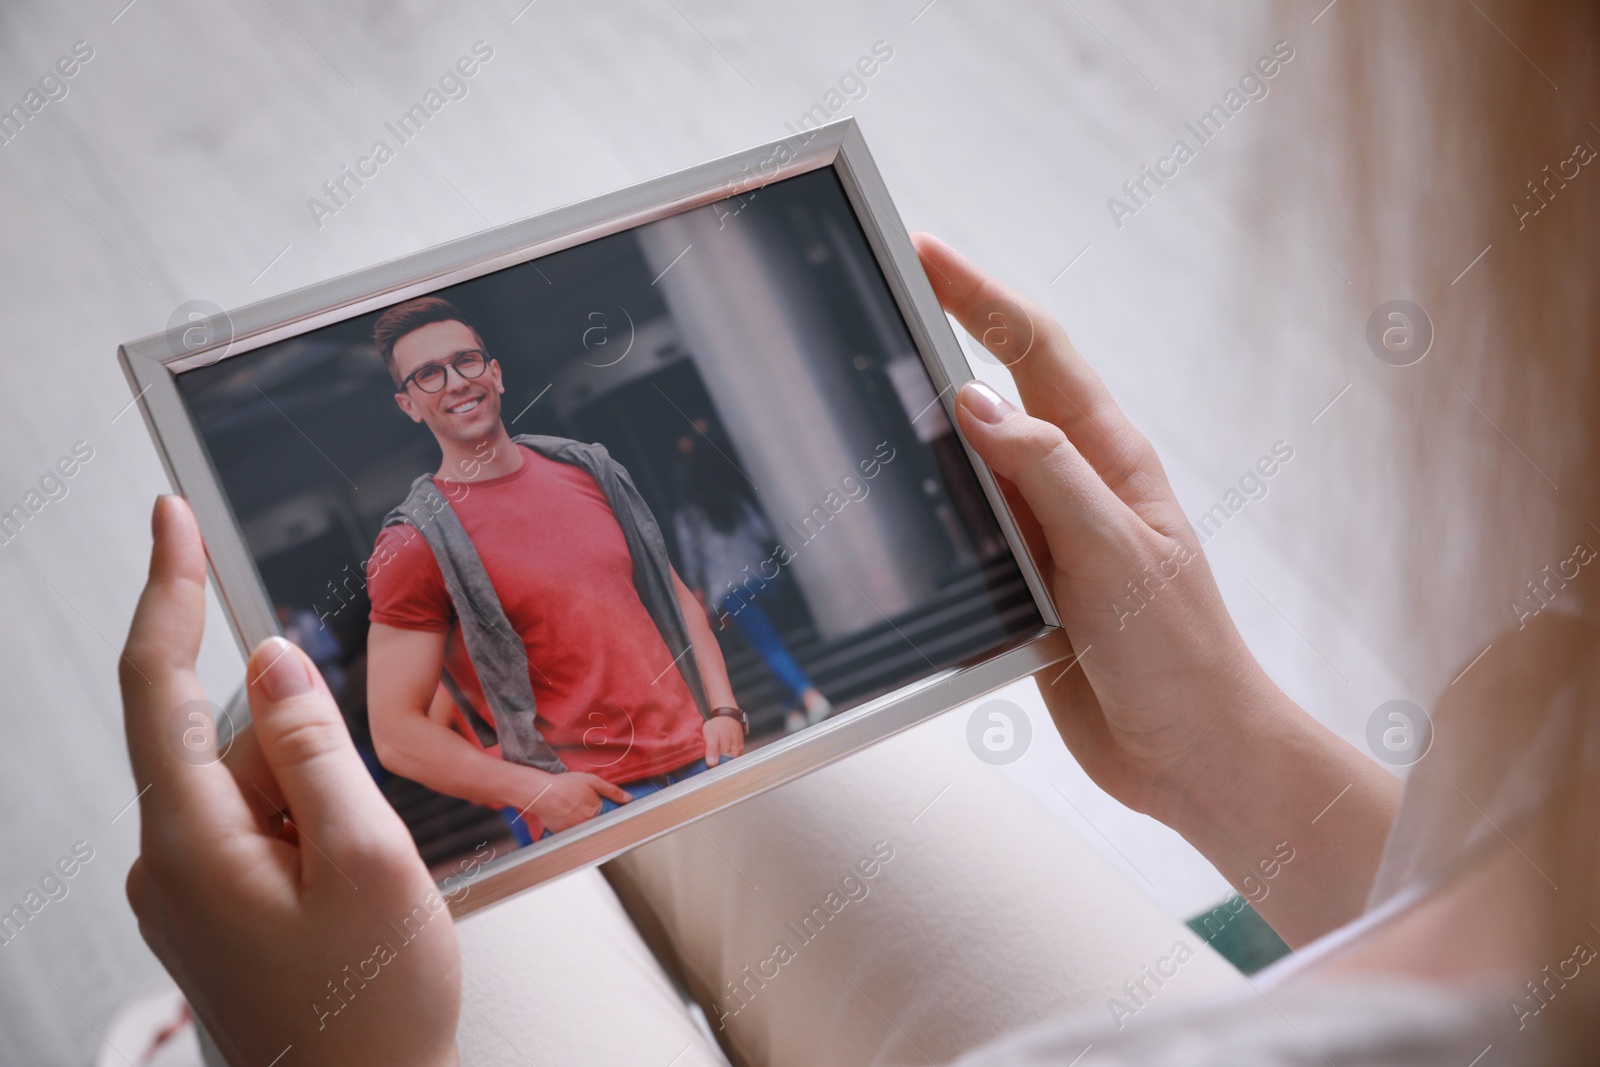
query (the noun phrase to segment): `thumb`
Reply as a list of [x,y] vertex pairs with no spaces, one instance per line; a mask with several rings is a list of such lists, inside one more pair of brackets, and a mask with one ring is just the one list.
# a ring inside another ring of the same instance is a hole
[[966,382],[957,395],[957,412],[963,435],[994,473],[1014,485],[1038,520],[1057,566],[1070,570],[1072,562],[1098,546],[1114,550],[1119,534],[1135,516],[1110,489],[1059,427],[1018,409],[983,382]]
[[592,774],[586,774],[586,778],[593,789],[602,796],[621,804],[631,801],[632,796],[619,786]]
[[[388,836],[390,830],[403,828],[371,778],[354,747],[344,720],[315,668],[302,651],[279,636],[258,644],[247,665],[248,691],[255,732],[265,764],[278,784],[292,822],[314,849],[303,861],[308,870],[319,855],[337,868],[341,859],[352,860],[363,846]],[[251,801],[271,803],[258,787]]]

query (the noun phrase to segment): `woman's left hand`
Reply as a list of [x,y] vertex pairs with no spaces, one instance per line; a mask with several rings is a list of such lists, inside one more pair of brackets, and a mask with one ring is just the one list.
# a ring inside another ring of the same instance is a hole
[[205,616],[205,553],[193,515],[181,497],[162,496],[154,507],[152,562],[120,665],[126,731],[141,811],[141,854],[128,874],[127,891],[143,936],[180,986],[203,1025],[231,1064],[272,1064],[292,1049],[288,1064],[406,1063],[431,1067],[456,1063],[455,1034],[459,1011],[460,956],[453,921],[404,825],[366,772],[331,695],[307,656],[279,637],[258,645],[246,668],[253,725],[238,736],[225,764],[216,759],[210,712],[194,669]]

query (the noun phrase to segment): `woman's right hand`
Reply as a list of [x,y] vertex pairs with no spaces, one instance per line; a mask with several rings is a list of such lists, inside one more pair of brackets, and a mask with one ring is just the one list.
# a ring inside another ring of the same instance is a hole
[[1359,911],[1400,791],[1392,777],[1309,718],[1265,676],[1233,623],[1192,529],[1149,442],[1126,418],[1060,326],[1040,309],[928,234],[912,237],[940,304],[1010,370],[1026,410],[1018,410],[982,382],[967,383],[958,394],[958,417],[964,437],[999,478],[1048,583],[1076,657],[1036,676],[1045,701],[1071,753],[1095,782],[1125,805],[1159,818],[1184,834],[1237,885],[1285,837],[1307,838],[1306,823],[1346,785],[1356,786],[1344,803],[1358,814],[1358,834],[1327,850],[1355,872],[1340,876],[1338,912]]

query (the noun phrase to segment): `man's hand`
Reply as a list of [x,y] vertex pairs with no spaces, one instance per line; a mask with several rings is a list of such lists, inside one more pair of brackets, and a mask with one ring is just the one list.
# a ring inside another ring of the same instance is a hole
[[726,716],[716,716],[704,721],[703,732],[706,744],[705,760],[708,766],[716,767],[723,756],[736,757],[743,754],[745,738],[744,725],[736,719]]
[[551,774],[539,772],[543,782],[518,814],[530,812],[554,834],[593,818],[600,812],[602,798],[607,798],[620,805],[628,803],[632,798],[624,789],[593,774],[582,772]]

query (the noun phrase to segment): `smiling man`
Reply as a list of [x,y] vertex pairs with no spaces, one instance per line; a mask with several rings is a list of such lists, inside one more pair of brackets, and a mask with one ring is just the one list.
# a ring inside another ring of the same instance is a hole
[[438,791],[522,814],[534,834],[557,832],[742,753],[748,725],[734,701],[721,653],[703,610],[670,565],[658,525],[624,469],[599,445],[546,436],[510,436],[501,420],[502,372],[477,331],[444,298],[422,297],[390,307],[374,325],[374,341],[393,378],[399,409],[431,431],[443,455],[439,469],[416,479],[406,500],[387,516],[370,561],[369,712],[375,749],[386,768]]

